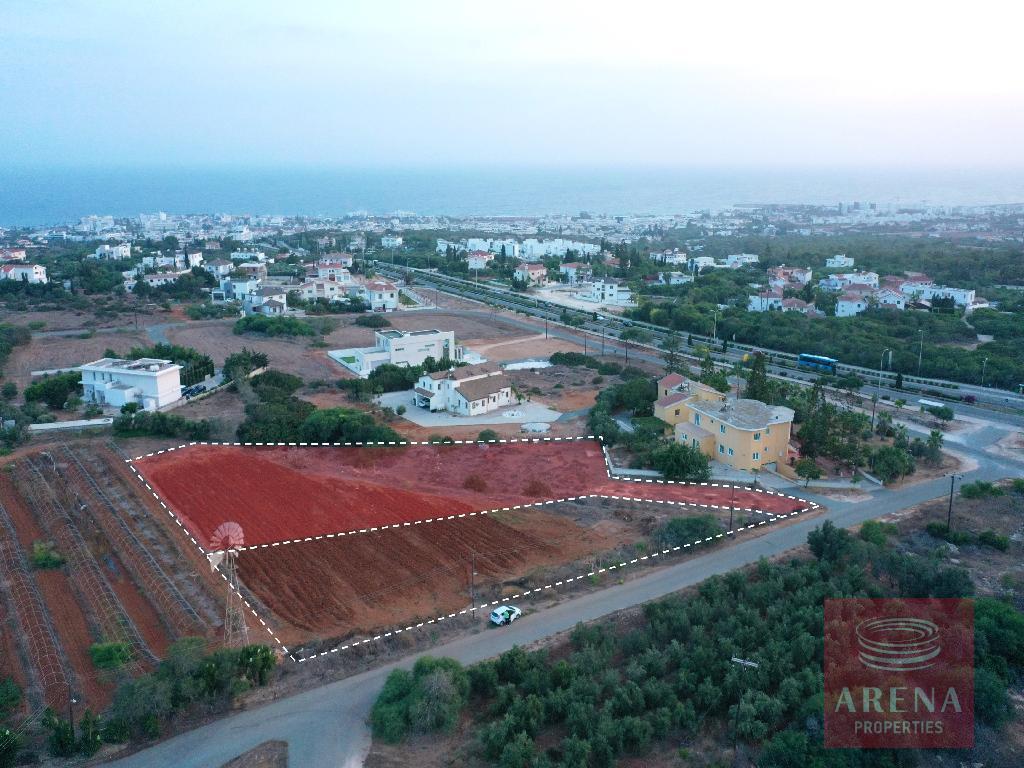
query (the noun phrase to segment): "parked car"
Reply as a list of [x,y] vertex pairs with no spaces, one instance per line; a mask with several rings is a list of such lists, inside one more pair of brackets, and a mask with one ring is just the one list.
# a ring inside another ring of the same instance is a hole
[[510,624],[521,616],[522,612],[519,608],[509,605],[505,605],[495,608],[490,615],[490,621],[497,626],[502,626]]

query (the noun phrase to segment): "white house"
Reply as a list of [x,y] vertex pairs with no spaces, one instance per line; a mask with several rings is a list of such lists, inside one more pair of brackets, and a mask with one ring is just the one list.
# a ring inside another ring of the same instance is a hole
[[941,298],[952,298],[955,304],[962,307],[969,307],[975,302],[975,290],[969,289],[954,288],[930,283],[924,284],[917,282],[905,282],[900,287],[900,292],[911,299],[930,301]]
[[469,253],[467,257],[467,263],[470,270],[476,270],[487,269],[495,257],[491,252],[480,250],[474,250]]
[[870,294],[879,307],[883,307],[894,308],[900,310],[904,310],[907,302],[907,297],[901,293],[887,288],[882,288]]
[[21,281],[33,284],[43,284],[48,283],[48,280],[46,268],[40,265],[32,264],[17,264],[7,263],[0,266],[0,278],[7,280],[12,280]]
[[403,237],[398,235],[383,235],[381,239],[381,244],[383,248],[397,248],[403,246]]
[[359,287],[358,294],[363,300],[367,302],[373,311],[392,311],[397,310],[399,302],[399,289],[392,283],[385,281],[373,280],[367,282]]
[[331,279],[314,278],[306,281],[299,285],[296,291],[304,300],[314,300],[322,298],[331,301],[347,301],[354,284],[350,276],[347,282]]
[[852,285],[864,285],[877,290],[879,286],[879,275],[874,272],[859,271],[857,272],[841,273],[831,274],[826,278],[819,281],[819,286],[828,290],[842,290]]
[[260,286],[260,280],[249,277],[243,278],[226,278],[221,280],[219,288],[211,291],[211,298],[215,301],[243,301],[245,296],[258,290]]
[[846,256],[845,254],[838,254],[826,259],[825,267],[840,269],[852,267],[854,264],[854,258]]
[[606,278],[590,283],[588,292],[580,295],[582,299],[608,305],[625,306],[631,306],[633,303],[630,289],[622,281]]
[[548,281],[547,276],[547,270],[545,266],[541,264],[529,263],[520,263],[515,269],[513,274],[516,280],[525,282],[528,285],[546,285]]
[[144,410],[156,410],[177,401],[181,396],[180,376],[181,366],[166,360],[150,358],[131,360],[112,358],[103,358],[94,362],[83,365],[78,369],[82,374],[83,399],[87,402],[118,407],[137,402]]
[[243,309],[246,315],[252,315],[259,314],[269,316],[281,316],[287,312],[287,291],[284,287],[268,286],[262,286],[244,295],[242,299]]
[[513,398],[511,381],[495,366],[486,364],[455,368],[422,376],[414,387],[414,403],[417,407],[426,408],[432,411],[448,411],[457,415],[472,416],[483,414],[512,404]]
[[100,244],[92,254],[88,254],[88,258],[106,260],[122,260],[131,258],[131,246],[125,242],[117,245]]
[[777,311],[783,309],[783,296],[781,291],[773,290],[761,292],[755,295],[748,296],[748,305],[747,310],[751,312],[756,312]]
[[858,294],[853,294],[847,293],[839,297],[836,307],[836,317],[850,317],[861,313],[868,309],[869,304],[866,296]]
[[733,254],[725,256],[724,266],[735,269],[746,265],[759,263],[759,255],[753,254],[742,253],[740,254]]
[[465,349],[455,344],[454,332],[431,329],[415,331],[402,331],[394,329],[375,331],[375,346],[366,348],[355,348],[330,351],[327,355],[364,379],[375,369],[386,364],[408,367],[422,365],[429,356],[437,362],[447,358],[453,362],[463,362]]
[[319,274],[320,277],[328,277],[331,269],[349,269],[353,266],[354,258],[351,253],[341,252],[335,252],[327,254],[317,261],[318,274],[322,268],[328,271],[328,274]]
[[230,257],[232,261],[254,261],[263,262],[267,260],[267,256],[263,251],[255,250],[238,250],[231,253]]
[[203,269],[216,277],[225,277],[233,271],[233,265],[230,261],[222,259],[216,259],[203,263]]
[[578,262],[569,262],[560,264],[559,269],[560,274],[565,275],[567,279],[568,284],[573,285],[588,281],[592,278],[592,270],[589,264]]

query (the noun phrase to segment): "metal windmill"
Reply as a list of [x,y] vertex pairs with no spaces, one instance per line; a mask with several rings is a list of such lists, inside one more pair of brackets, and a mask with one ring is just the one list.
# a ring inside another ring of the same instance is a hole
[[218,526],[211,538],[210,545],[211,553],[207,556],[214,571],[219,570],[229,586],[225,603],[224,632],[224,647],[244,646],[248,644],[248,627],[245,619],[244,608],[238,582],[236,560],[239,550],[244,544],[243,528],[238,523],[229,521]]

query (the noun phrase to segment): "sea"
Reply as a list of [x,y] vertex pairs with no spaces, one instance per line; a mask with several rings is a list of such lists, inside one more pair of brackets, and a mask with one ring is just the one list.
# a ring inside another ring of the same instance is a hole
[[377,214],[405,212],[427,215],[535,216],[551,214],[677,214],[703,210],[717,211],[734,205],[872,203],[890,207],[1003,205],[1024,203],[1024,169],[993,170],[917,169],[570,168],[448,167],[429,168],[111,167],[29,167],[0,165],[0,227],[66,224],[92,214],[122,217],[161,211],[176,214],[203,213],[342,216],[354,212]]

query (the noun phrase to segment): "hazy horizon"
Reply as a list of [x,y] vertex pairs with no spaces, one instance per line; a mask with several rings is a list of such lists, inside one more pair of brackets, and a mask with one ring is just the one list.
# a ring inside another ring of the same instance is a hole
[[965,15],[920,2],[894,4],[870,0],[849,7],[793,2],[706,7],[640,0],[624,11],[580,2],[522,2],[511,8],[451,0],[427,4],[398,0],[366,3],[301,0],[285,5],[266,0],[209,2],[157,0],[142,5],[119,0],[9,0],[0,7],[0,84],[7,118],[0,125],[0,167],[216,168],[579,168],[1024,170],[1024,84],[1017,55],[1024,8],[982,0]]

